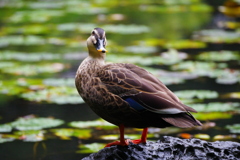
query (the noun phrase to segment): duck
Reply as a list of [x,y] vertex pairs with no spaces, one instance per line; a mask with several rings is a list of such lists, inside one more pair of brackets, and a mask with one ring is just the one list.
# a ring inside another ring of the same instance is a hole
[[[101,28],[94,28],[90,36],[87,40],[87,46],[89,55],[82,61],[77,70],[75,78],[75,83],[78,93],[89,107],[99,116],[103,119],[119,127],[120,135],[120,141],[116,141],[108,144],[105,147],[117,145],[125,146],[131,143],[137,144],[146,143],[147,139],[148,127],[154,127],[163,128],[173,126],[184,128],[196,126],[202,126],[201,122],[195,119],[190,112],[197,112],[196,110],[182,103],[176,95],[171,91],[157,78],[152,74],[146,70],[133,64],[125,63],[109,63],[105,61],[107,51],[106,49],[107,41],[105,31]],[[127,127],[143,129],[141,138],[136,140],[124,139],[124,129]]]

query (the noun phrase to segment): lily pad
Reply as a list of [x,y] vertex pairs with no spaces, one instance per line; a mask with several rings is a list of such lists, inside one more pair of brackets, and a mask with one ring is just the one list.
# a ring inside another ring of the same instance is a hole
[[240,99],[240,92],[231,92],[233,93],[229,93],[222,96],[222,97],[227,98],[229,98]]
[[43,38],[39,36],[30,35],[26,36],[19,35],[13,36],[14,35],[10,36],[6,36],[0,37],[0,47],[5,47],[11,45],[27,45],[25,46],[32,45],[43,45],[47,43],[46,39]]
[[62,71],[66,66],[64,64],[60,63],[50,63],[46,64],[15,64],[14,66],[10,67],[6,67],[1,69],[3,73],[13,74],[14,75],[26,75],[24,76],[37,75],[43,73],[54,73]]
[[163,77],[159,76],[160,78],[158,79],[166,85],[179,84],[181,84],[185,82],[185,80],[181,78],[176,78],[176,79],[169,77]]
[[59,54],[53,53],[55,54],[51,53],[28,53],[13,51],[1,51],[0,54],[0,60],[16,60],[20,61],[35,62],[43,60],[56,60],[60,59],[61,56]]
[[191,107],[198,111],[199,112],[226,112],[231,111],[236,112],[240,112],[240,103],[234,102],[223,103],[221,102],[211,102],[207,104],[191,104]]
[[111,129],[116,128],[116,126],[102,119],[97,119],[99,120],[91,121],[74,121],[70,123],[69,122],[69,126],[73,127],[82,128],[89,128],[93,127],[98,128]]
[[143,11],[152,12],[163,13],[174,13],[191,12],[209,12],[213,9],[211,7],[205,4],[201,3],[197,2],[199,1],[194,1],[194,3],[191,2],[193,1],[187,1],[183,0],[185,1],[161,1],[161,5],[148,5],[142,8]]
[[231,133],[240,133],[240,124],[234,124],[232,125],[227,125],[226,128],[230,130]]
[[216,51],[204,52],[198,55],[197,58],[197,59],[211,61],[224,61],[235,60],[239,60],[240,58],[239,54],[238,52],[223,50],[221,51]]
[[64,24],[59,24],[57,27],[58,30],[63,31],[75,31],[73,30],[77,31],[80,31],[86,33],[88,33],[90,31],[89,28],[95,28],[95,24],[91,23],[62,23]]
[[[117,25],[112,25],[108,24],[110,25],[103,25],[99,27],[105,28],[104,29],[105,31],[109,33],[127,34],[136,34],[148,32],[151,30],[146,26],[142,25],[137,25],[133,24],[125,25],[121,24]],[[89,33],[91,30],[88,28],[95,28],[96,25],[91,23],[64,23],[66,24],[62,24],[58,25],[58,29],[62,31],[73,31],[71,30],[81,31],[85,33]]]
[[77,151],[77,153],[86,154],[97,152],[101,149],[103,149],[106,144],[100,143],[93,143],[89,144],[80,144],[79,147],[80,150]]
[[217,76],[216,83],[227,85],[230,85],[240,82],[240,71],[236,70],[226,69],[224,70],[222,75]]
[[217,29],[213,29],[211,30],[205,30],[199,31],[194,34],[194,38],[201,41],[205,42],[218,43],[240,43],[240,33],[232,31],[228,31]]
[[195,134],[194,137],[195,138],[206,140],[209,140],[210,138],[211,137],[207,134]]
[[45,128],[49,128],[58,126],[63,124],[64,122],[63,120],[50,118],[39,118],[32,117],[28,118],[20,118],[15,121],[10,123],[9,125],[16,129],[21,130],[39,130]]
[[120,24],[118,25],[106,25],[102,26],[106,32],[112,33],[127,34],[136,34],[148,32],[150,31],[150,28],[144,25],[137,25],[133,24],[127,25]]
[[187,40],[178,40],[176,41],[171,41],[167,42],[162,46],[165,48],[172,48],[179,49],[194,48],[192,49],[197,48],[204,48],[206,47],[206,43],[197,41]]
[[164,64],[174,64],[180,62],[184,59],[186,59],[188,55],[186,53],[182,52],[178,52],[178,51],[174,49],[170,49],[166,52],[161,53],[161,57],[166,61]]
[[200,76],[205,76],[213,78],[222,76],[226,71],[222,68],[227,68],[227,63],[219,63],[209,62],[189,61],[185,61],[178,64],[175,64],[172,66],[171,67],[172,70],[183,70],[188,72],[192,74],[194,74]]
[[108,62],[121,63],[130,63],[144,65],[149,65],[158,64],[164,61],[160,56],[156,56],[148,57],[150,56],[146,57],[133,55],[129,56],[112,55],[108,55],[106,58]]
[[220,141],[218,140],[225,141],[229,141],[229,140],[233,141],[235,139],[240,139],[240,136],[234,135],[217,135],[213,137],[214,142],[215,141]]
[[125,52],[136,53],[153,53],[157,52],[157,48],[156,47],[148,46],[127,46],[129,47],[125,47]]
[[75,87],[75,79],[73,78],[64,78],[66,79],[60,78],[56,79],[52,78],[48,78],[50,79],[44,79],[43,82],[45,85],[50,86],[56,86],[54,87],[60,86],[58,87],[64,86]]
[[15,81],[11,81],[3,80],[5,81],[0,81],[0,94],[12,95],[16,95],[20,94],[26,90],[26,89],[21,86],[17,85]]
[[190,99],[194,98],[201,99],[210,99],[217,98],[218,96],[218,92],[214,91],[206,90],[183,90],[181,91],[176,91],[174,92],[176,96],[178,96],[180,98]]
[[59,129],[51,129],[50,131],[54,133],[56,135],[63,139],[70,139],[70,137],[76,137],[82,139],[87,139],[91,137],[91,131],[93,130],[87,129],[81,129],[65,128],[61,128]]
[[15,140],[15,139],[17,139],[12,136],[8,137],[10,136],[7,136],[0,134],[0,144],[3,143],[7,142],[11,142]]
[[203,113],[192,113],[195,118],[201,121],[206,121],[220,119],[229,119],[233,116],[232,115],[231,113],[217,112],[207,113],[203,112],[205,113],[201,112]]
[[43,130],[21,130],[23,131],[18,131],[14,132],[14,135],[18,135],[19,137],[18,139],[22,140],[26,142],[37,142],[41,141],[45,139],[44,135],[45,131]]
[[22,94],[21,97],[31,101],[35,101],[39,102],[44,101],[51,103],[62,104],[76,104],[85,103],[79,95],[75,87],[71,87],[63,86],[61,87],[53,87],[42,89],[44,90],[33,91],[25,93]]
[[64,15],[64,12],[61,10],[43,10],[39,9],[37,10],[28,10],[15,12],[9,19],[10,22],[15,23],[23,23],[36,22],[40,23],[45,22],[49,20],[53,17],[59,17]]
[[13,127],[7,124],[3,124],[1,125],[0,126],[0,132],[11,132],[12,128]]

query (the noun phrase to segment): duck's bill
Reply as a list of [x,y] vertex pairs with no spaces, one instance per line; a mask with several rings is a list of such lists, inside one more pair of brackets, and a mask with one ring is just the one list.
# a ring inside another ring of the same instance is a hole
[[104,40],[102,39],[98,39],[98,42],[96,46],[97,51],[104,53],[107,52],[107,51],[104,46],[103,43],[104,45]]
[[108,51],[105,49],[98,49],[97,51],[105,53],[106,52]]

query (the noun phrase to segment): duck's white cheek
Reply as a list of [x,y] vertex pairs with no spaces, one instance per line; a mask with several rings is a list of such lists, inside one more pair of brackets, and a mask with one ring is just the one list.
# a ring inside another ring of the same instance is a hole
[[97,42],[97,41],[95,37],[93,36],[91,36],[92,41],[95,45]]

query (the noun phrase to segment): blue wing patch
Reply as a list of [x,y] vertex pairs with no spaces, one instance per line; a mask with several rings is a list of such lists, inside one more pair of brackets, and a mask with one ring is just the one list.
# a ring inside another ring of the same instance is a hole
[[141,111],[146,110],[143,106],[131,98],[128,98],[124,99],[124,100],[129,103],[130,106],[134,109],[138,111]]

